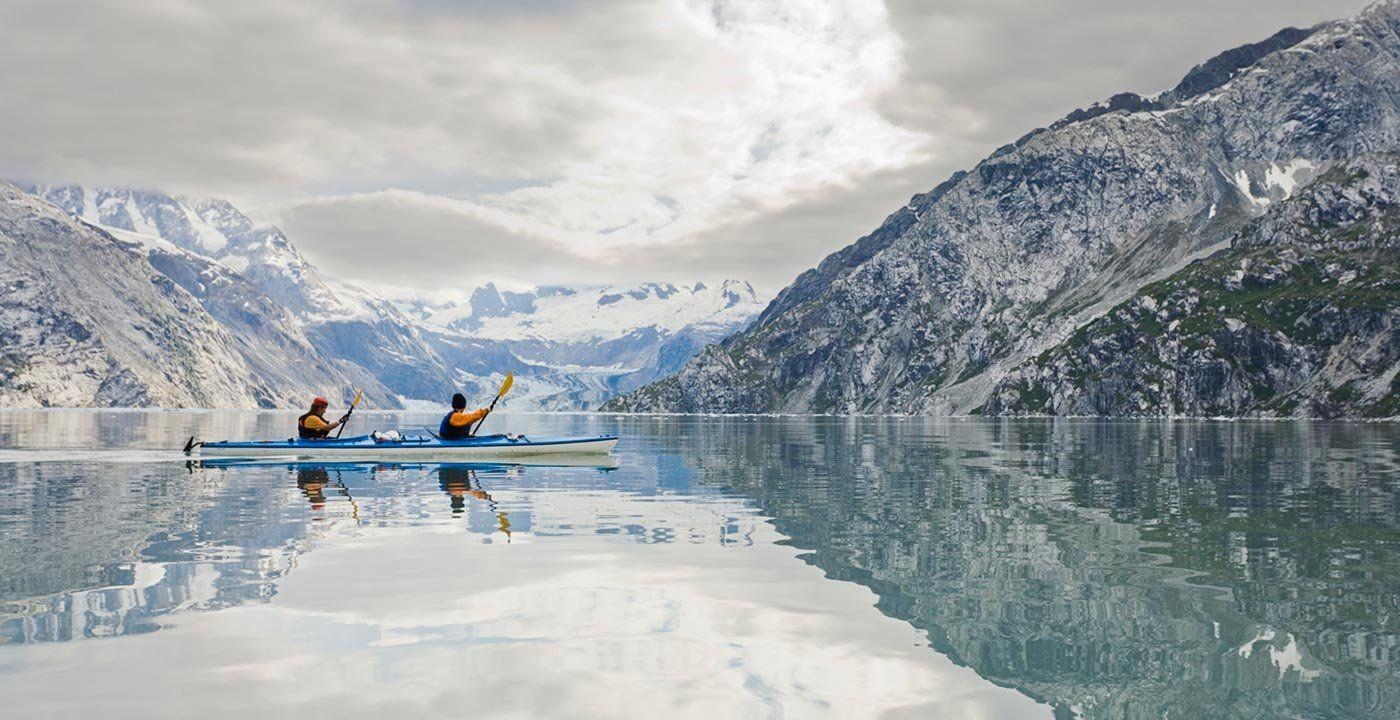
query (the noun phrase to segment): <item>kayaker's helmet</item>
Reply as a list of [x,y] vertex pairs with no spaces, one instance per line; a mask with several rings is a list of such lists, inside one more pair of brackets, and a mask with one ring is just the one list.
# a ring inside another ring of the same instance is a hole
[[318,396],[313,399],[311,406],[312,408],[321,407],[323,408],[328,407],[328,401],[323,397]]
[[452,409],[459,410],[465,409],[467,402],[465,396],[460,393],[455,393],[452,397],[451,403]]

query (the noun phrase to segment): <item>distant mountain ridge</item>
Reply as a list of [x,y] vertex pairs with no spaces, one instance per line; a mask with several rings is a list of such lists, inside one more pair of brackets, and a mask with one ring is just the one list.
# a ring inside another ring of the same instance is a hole
[[[749,329],[703,351],[678,374],[607,404],[609,410],[654,412],[886,412],[890,413],[1079,412],[1170,414],[1217,406],[1213,398],[1199,397],[1142,406],[1101,396],[1118,392],[1110,383],[1095,385],[1100,399],[1086,404],[1068,396],[1079,390],[1058,385],[1053,403],[993,402],[1009,377],[1022,377],[1026,363],[1073,339],[1077,332],[1151,284],[1172,277],[1192,263],[1229,248],[1246,226],[1343,162],[1400,148],[1400,2],[1382,0],[1355,17],[1303,30],[1285,30],[1267,40],[1228,51],[1194,68],[1173,90],[1151,99],[1124,93],[1001,148],[971,170],[961,172],[897,210],[876,231],[832,255],[781,292]],[[1240,414],[1352,414],[1358,406],[1318,403],[1304,395],[1284,408],[1225,403]],[[1306,385],[1309,393],[1330,393],[1356,378],[1323,366]],[[1337,343],[1364,345],[1363,338],[1347,337]],[[1395,368],[1382,364],[1376,372],[1394,375]],[[1217,393],[1214,385],[1202,385],[1198,393]]]
[[[713,291],[700,284],[681,289],[663,283],[617,288],[541,288],[523,294],[480,287],[465,306],[391,301],[321,274],[278,228],[258,225],[226,200],[182,197],[158,192],[72,186],[25,186],[37,200],[24,200],[13,187],[2,200],[27,221],[11,238],[22,249],[47,248],[30,259],[49,270],[29,279],[41,288],[65,266],[80,266],[91,261],[37,238],[45,232],[110,245],[128,255],[132,273],[150,275],[152,284],[171,283],[175,307],[161,312],[218,333],[221,340],[185,345],[185,353],[215,352],[238,365],[224,371],[232,386],[184,394],[166,386],[182,382],[177,373],[153,371],[151,364],[125,361],[105,370],[87,369],[94,376],[111,373],[138,378],[147,391],[63,391],[34,381],[34,359],[50,351],[18,344],[0,360],[0,405],[133,405],[297,407],[313,394],[349,395],[363,387],[373,407],[397,408],[414,398],[438,402],[456,389],[488,397],[508,370],[520,376],[510,405],[525,408],[580,409],[673,372],[698,349],[737,330],[762,308],[748,283],[727,281]],[[124,317],[144,317],[157,301],[147,300],[87,309]],[[44,358],[55,377],[79,359],[55,351]],[[143,344],[131,354],[159,356],[172,350]],[[100,293],[70,293],[75,310]],[[91,282],[104,277],[94,267]]]
[[[764,308],[749,282],[727,280],[713,285],[657,283],[594,287],[543,287],[524,292],[503,291],[490,284],[476,289],[467,303],[433,305],[419,302],[399,305],[429,333],[438,337],[464,339],[512,354],[528,368],[522,391],[529,404],[546,409],[591,408],[614,396],[674,373],[700,349],[741,329]],[[477,381],[488,385],[499,378],[490,375]]]

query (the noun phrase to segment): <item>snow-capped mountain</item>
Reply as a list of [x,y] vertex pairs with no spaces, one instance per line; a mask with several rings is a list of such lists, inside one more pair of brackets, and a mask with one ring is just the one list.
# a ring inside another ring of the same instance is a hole
[[[1391,382],[1400,368],[1395,332],[1400,299],[1391,280],[1362,283],[1373,290],[1348,308],[1340,276],[1320,290],[1283,270],[1273,275],[1232,267],[1265,286],[1219,291],[1194,263],[1254,237],[1248,226],[1300,211],[1286,200],[1313,182],[1349,194],[1358,186],[1328,175],[1351,160],[1400,148],[1400,1],[1381,0],[1351,19],[1283,31],[1264,41],[1230,50],[1192,69],[1175,88],[1152,98],[1125,93],[1024,136],[902,206],[871,234],[833,254],[781,292],[749,329],[704,350],[678,374],[611,403],[610,409],[639,411],[964,413],[973,412],[1126,413],[1321,414],[1392,413],[1400,387]],[[1325,252],[1348,254],[1333,264],[1394,277],[1396,255],[1340,237]],[[1279,233],[1256,258],[1295,264],[1309,232]],[[1100,344],[1150,338],[1196,371],[1141,351],[1124,351],[1111,363]],[[1153,287],[1142,307],[1121,309],[1114,317],[1143,322],[1130,333],[1119,333],[1122,322],[1093,323],[1147,287]],[[1293,322],[1335,323],[1322,337],[1297,338]],[[1165,331],[1199,339],[1206,329],[1220,332],[1207,347],[1160,338]],[[1225,305],[1196,307],[1207,292],[1254,308],[1240,313]],[[1389,387],[1355,384],[1356,367],[1374,369]],[[1143,310],[1159,297],[1174,304],[1169,313]],[[1287,277],[1296,298],[1267,285]],[[1169,297],[1156,282],[1167,280],[1182,293]],[[1366,403],[1334,402],[1329,396],[1367,397]],[[1322,243],[1330,226],[1317,221],[1315,242]],[[1267,404],[1274,392],[1289,393],[1288,403]],[[1275,338],[1238,343],[1253,333]],[[1146,399],[1154,393],[1173,393],[1171,400]],[[1365,302],[1390,313],[1373,317]],[[1182,321],[1170,327],[1157,315]],[[1329,201],[1326,208],[1357,206]]]
[[61,209],[8,184],[0,183],[0,344],[0,406],[183,406],[274,407],[300,404],[310,392],[346,397],[353,387],[364,386],[370,394],[391,402],[392,394],[357,367],[332,359],[313,369],[304,360],[313,348],[292,317],[237,274],[165,241],[129,232],[126,240],[70,217]]
[[123,231],[164,240],[182,249],[216,261],[245,277],[263,290],[274,302],[295,313],[310,313],[319,310],[340,310],[339,303],[318,272],[276,227],[257,225],[226,200],[190,198],[154,192],[107,188],[95,189],[70,185],[66,186],[33,186],[25,188],[85,222],[113,231]]
[[[425,331],[444,339],[447,347],[461,347],[465,359],[477,354],[508,353],[523,362],[521,393],[515,404],[554,409],[591,408],[611,397],[673,373],[702,348],[744,328],[764,307],[747,281],[727,280],[709,285],[702,282],[680,286],[667,283],[594,287],[543,287],[524,292],[503,291],[489,284],[473,291],[468,302],[433,305],[418,302],[403,305],[405,312],[420,320]],[[500,380],[498,372],[470,378],[484,389]]]
[[752,287],[747,282],[728,280],[711,287],[702,282],[678,286],[668,283],[651,283],[632,286],[608,286],[593,288],[545,287],[526,292],[501,292],[492,283],[474,291],[468,304],[421,308],[423,320],[430,326],[463,332],[476,337],[503,341],[542,340],[557,342],[592,342],[612,340],[649,327],[666,334],[701,328],[727,328],[745,322],[763,309]]
[[[525,292],[501,291],[490,285],[477,289],[466,303],[433,305],[422,302],[391,302],[369,291],[322,275],[278,228],[256,224],[229,202],[142,191],[67,185],[23,188],[46,202],[30,199],[15,211],[73,217],[64,230],[112,244],[138,262],[139,270],[168,280],[204,312],[189,318],[227,334],[234,342],[221,353],[237,356],[242,368],[228,373],[254,388],[251,395],[208,393],[208,401],[174,393],[74,394],[23,391],[26,379],[0,375],[0,387],[14,393],[9,404],[133,404],[297,406],[310,394],[343,394],[350,387],[364,387],[374,407],[398,407],[406,400],[440,401],[455,389],[489,398],[505,373],[513,370],[519,379],[508,403],[515,408],[581,409],[674,372],[699,349],[741,328],[763,308],[748,283],[726,281],[713,286],[654,284],[608,288],[548,287]],[[84,262],[82,255],[44,255],[50,265]],[[49,359],[60,377],[65,357],[57,352]],[[142,315],[140,307],[119,306],[123,314]]]

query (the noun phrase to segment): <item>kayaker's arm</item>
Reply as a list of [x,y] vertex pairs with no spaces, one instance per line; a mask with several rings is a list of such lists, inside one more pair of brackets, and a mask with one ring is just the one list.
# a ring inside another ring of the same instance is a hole
[[488,410],[484,408],[479,408],[471,412],[463,411],[453,412],[448,419],[448,423],[452,428],[464,430],[487,415]]
[[346,418],[344,415],[340,420],[333,422],[328,422],[317,416],[313,415],[306,418],[303,423],[307,429],[315,431],[327,431],[335,429],[343,423]]

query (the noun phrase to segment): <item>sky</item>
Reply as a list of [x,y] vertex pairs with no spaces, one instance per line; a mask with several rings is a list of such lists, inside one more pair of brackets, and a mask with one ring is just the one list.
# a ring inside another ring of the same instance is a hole
[[823,257],[869,232],[910,198],[1028,131],[1123,90],[1149,94],[1172,87],[1190,67],[1229,47],[1262,39],[1279,29],[1355,14],[1366,0],[788,0],[198,0],[129,0],[85,3],[5,0],[0,10],[0,173],[12,180],[144,188],[229,198],[259,219],[279,224],[312,261],[331,275],[391,294],[453,296],[489,280],[506,287],[737,278],[772,294]]

